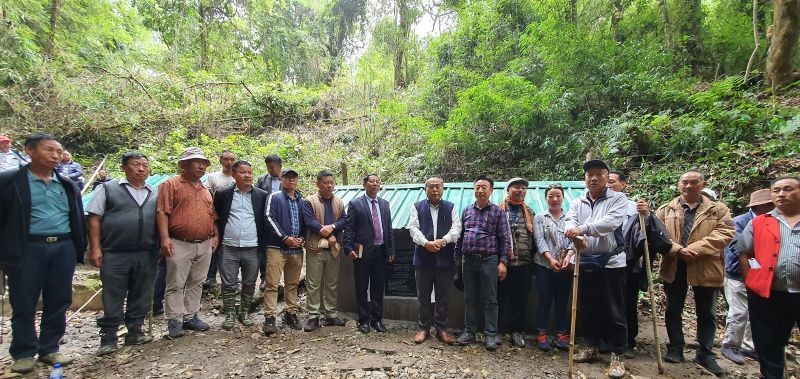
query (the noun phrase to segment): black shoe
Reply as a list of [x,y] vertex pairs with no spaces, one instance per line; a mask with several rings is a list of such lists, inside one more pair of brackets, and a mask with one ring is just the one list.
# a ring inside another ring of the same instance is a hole
[[671,363],[677,363],[684,362],[684,358],[682,348],[680,349],[675,348],[675,349],[671,348],[667,348],[667,353],[664,357],[664,361]]
[[374,320],[370,322],[370,326],[378,332],[383,333],[387,332],[386,331],[385,325],[380,321],[378,320]]
[[302,327],[298,318],[296,314],[290,313],[285,313],[282,317],[282,319],[283,323],[292,329],[296,330],[300,330],[303,328]]
[[601,341],[598,347],[599,353],[603,354],[607,354],[611,352],[611,346],[605,341]]
[[695,357],[694,362],[695,363],[701,366],[713,374],[718,377],[723,376],[725,372],[717,363],[713,356],[705,356],[703,357]]
[[206,291],[212,288],[216,285],[216,278],[208,278],[202,283],[202,287],[204,291]]
[[153,316],[160,316],[164,314],[164,309],[163,304],[157,304],[159,305],[154,305],[152,312]]
[[362,323],[359,323],[357,328],[361,333],[368,334],[370,331],[370,327],[368,323],[366,322]]
[[344,326],[346,325],[346,321],[342,319],[337,317],[332,317],[334,318],[325,318],[323,322],[324,327],[325,326]]
[[141,330],[141,326],[137,327],[133,327],[129,328],[124,340],[124,345],[140,345],[148,343],[153,341],[153,337],[147,335]]
[[306,323],[303,329],[306,332],[311,332],[319,328],[319,318],[314,317],[316,318],[309,318]]
[[276,317],[272,316],[267,318],[266,319],[262,327],[262,332],[267,336],[269,336],[277,332],[276,321]]
[[500,341],[498,336],[486,336],[484,340],[484,344],[487,351],[494,351],[496,350],[498,346]]
[[117,330],[116,329],[112,330],[101,330],[100,335],[100,345],[96,353],[97,356],[101,356],[113,354],[117,351]]

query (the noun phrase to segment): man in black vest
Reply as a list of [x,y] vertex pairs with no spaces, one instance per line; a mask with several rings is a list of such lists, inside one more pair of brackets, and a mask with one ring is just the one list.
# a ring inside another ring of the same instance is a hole
[[[423,343],[429,337],[431,326],[435,326],[435,337],[449,346],[455,339],[447,333],[448,302],[450,289],[455,272],[454,247],[461,233],[461,219],[453,203],[442,199],[444,184],[440,177],[431,177],[424,183],[427,199],[415,203],[410,210],[408,230],[416,246],[413,260],[419,305],[419,329],[414,338],[415,343]],[[435,303],[431,304],[431,294],[435,288]]]
[[[125,340],[125,345],[137,345],[150,342],[153,338],[143,333],[142,326],[148,313],[152,298],[159,244],[159,240],[156,228],[156,191],[146,183],[149,173],[148,158],[139,152],[127,152],[122,157],[122,169],[125,173],[126,178],[107,182],[97,188],[87,208],[89,228],[90,250],[90,264],[99,268],[103,289],[102,295],[104,314],[97,321],[100,331],[100,346],[96,355],[106,355],[114,353],[117,348],[117,334],[119,325],[125,322],[128,331]],[[123,306],[127,298],[127,306],[123,312]]]
[[[353,262],[354,267],[356,298],[358,306],[358,330],[363,333],[369,333],[370,327],[381,333],[386,332],[386,328],[382,322],[384,289],[385,289],[387,263],[393,262],[395,256],[394,239],[391,218],[390,206],[387,200],[377,197],[381,184],[380,178],[373,173],[363,178],[365,194],[350,201],[347,212],[348,222],[344,232],[344,250]],[[369,301],[367,295],[369,289]]]
[[[58,364],[65,365],[70,363],[71,359],[59,353],[59,342],[64,335],[66,324],[65,313],[72,301],[72,280],[76,261],[82,263],[86,244],[86,228],[83,216],[83,207],[78,186],[69,179],[61,176],[55,169],[61,159],[62,147],[51,135],[36,133],[25,140],[25,148],[32,161],[18,170],[0,173],[0,240],[3,244],[0,254],[0,262],[8,276],[9,300],[13,311],[11,320],[12,336],[9,353],[14,362],[10,371],[17,373],[29,373],[35,369],[34,356],[49,365]],[[35,325],[37,303],[41,295],[43,304],[40,332],[37,337]]]

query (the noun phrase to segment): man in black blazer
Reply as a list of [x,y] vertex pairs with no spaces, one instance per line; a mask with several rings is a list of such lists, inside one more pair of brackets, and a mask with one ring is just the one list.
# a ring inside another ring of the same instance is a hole
[[[248,313],[253,299],[260,261],[266,250],[266,224],[263,215],[267,195],[266,191],[253,187],[253,171],[250,163],[239,160],[232,165],[232,175],[235,180],[235,185],[226,187],[217,191],[214,197],[214,206],[218,216],[216,221],[220,235],[220,248],[217,252],[222,254],[219,268],[222,282],[222,292],[223,308],[227,316],[222,325],[223,329],[231,330],[237,318],[246,327],[254,324]],[[241,268],[242,286],[239,311],[235,307],[236,300],[235,296],[240,267]]]
[[[358,306],[358,329],[363,333],[368,333],[371,325],[377,332],[386,332],[385,327],[382,322],[384,289],[386,280],[386,265],[394,260],[395,246],[391,218],[390,206],[387,200],[377,197],[381,183],[380,178],[374,174],[370,174],[363,179],[363,186],[365,190],[365,195],[351,200],[348,205],[348,222],[344,232],[344,250],[353,261],[355,278],[356,297]],[[369,288],[369,302],[367,298],[367,290]]]
[[[76,262],[82,263],[87,244],[84,214],[80,191],[75,183],[68,178],[62,176],[55,170],[63,151],[61,144],[50,135],[38,133],[27,138],[25,145],[26,153],[31,157],[31,163],[14,171],[6,171],[0,175],[0,238],[3,244],[0,254],[0,262],[8,276],[9,298],[13,311],[11,320],[12,336],[9,353],[14,362],[10,371],[17,373],[29,373],[35,369],[34,355],[49,365],[57,364],[66,365],[72,360],[59,353],[59,342],[65,333],[66,323],[65,313],[72,301],[72,280]],[[41,295],[44,303],[38,337],[35,326],[37,303]]]

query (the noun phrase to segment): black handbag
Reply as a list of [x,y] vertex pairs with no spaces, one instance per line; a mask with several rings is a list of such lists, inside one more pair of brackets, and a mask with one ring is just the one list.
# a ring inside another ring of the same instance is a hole
[[599,270],[605,268],[608,262],[615,254],[603,253],[580,253],[580,272],[594,272]]

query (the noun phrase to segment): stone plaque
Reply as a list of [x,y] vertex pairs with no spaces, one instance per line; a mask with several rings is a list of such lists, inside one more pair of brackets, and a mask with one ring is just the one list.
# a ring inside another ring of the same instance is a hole
[[396,250],[395,260],[388,273],[385,294],[386,296],[409,297],[416,298],[416,293],[415,270],[412,264],[413,260],[413,250]]

